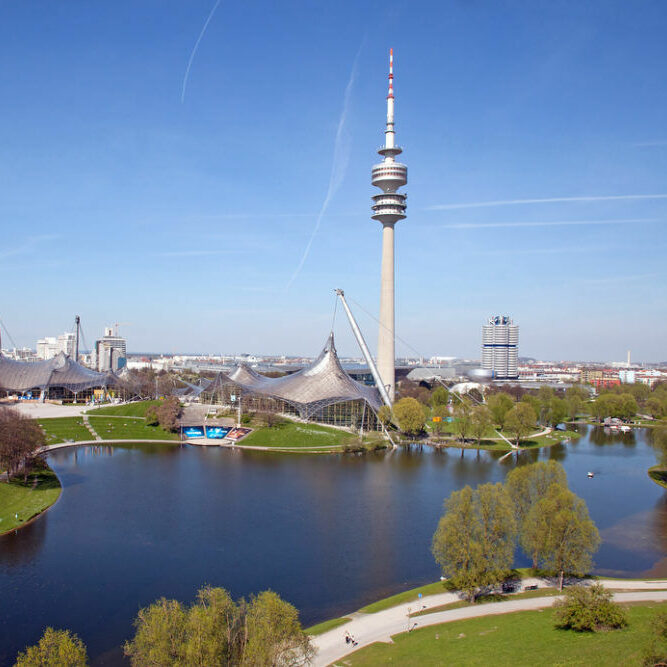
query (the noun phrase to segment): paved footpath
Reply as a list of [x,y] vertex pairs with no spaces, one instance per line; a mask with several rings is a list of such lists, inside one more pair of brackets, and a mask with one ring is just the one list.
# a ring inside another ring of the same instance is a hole
[[[496,603],[488,603],[437,612],[427,615],[408,618],[409,614],[461,600],[456,593],[444,593],[424,597],[420,600],[402,604],[383,611],[368,614],[359,612],[346,615],[352,618],[350,622],[313,638],[312,642],[317,652],[312,664],[316,667],[322,667],[334,663],[352,652],[376,642],[392,643],[392,636],[406,631],[410,628],[429,626],[462,619],[527,610],[534,610],[550,607],[557,597],[520,598]],[[619,602],[654,601],[667,601],[667,580],[599,580],[606,588],[632,592],[616,592],[613,598]],[[344,641],[347,632],[358,642],[357,646],[351,646]],[[523,585],[534,583],[544,584],[543,580],[523,580]]]

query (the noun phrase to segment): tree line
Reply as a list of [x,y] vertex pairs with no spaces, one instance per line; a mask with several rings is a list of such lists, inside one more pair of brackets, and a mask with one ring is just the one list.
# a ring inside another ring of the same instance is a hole
[[[195,601],[190,605],[163,598],[140,610],[135,620],[135,636],[122,647],[133,667],[227,667],[231,666],[252,667],[301,665],[309,663],[315,652],[309,637],[300,626],[297,609],[270,590],[249,598],[234,601],[226,589],[206,586],[198,591]],[[18,655],[15,667],[85,667],[88,663],[87,649],[78,636],[66,630],[47,628],[39,642]]]
[[529,391],[517,386],[490,387],[485,398],[478,392],[469,396],[454,396],[442,385],[431,390],[415,383],[403,381],[399,386],[400,397],[391,408],[383,406],[377,415],[386,426],[393,425],[406,435],[417,436],[426,432],[426,425],[430,422],[430,430],[436,436],[452,430],[462,443],[471,438],[479,445],[484,436],[490,437],[491,429],[503,430],[517,444],[537,428],[554,427],[564,422],[574,422],[582,416],[589,416],[601,422],[606,416],[629,420],[641,413],[657,419],[667,418],[667,383],[657,383],[652,390],[645,384],[626,384],[605,389],[595,398],[591,400],[591,389],[583,385],[572,385],[563,391],[544,386],[535,391]]
[[511,573],[517,543],[535,567],[552,572],[558,576],[560,591],[566,574],[581,576],[592,568],[592,556],[600,544],[600,536],[589,515],[585,502],[568,489],[565,471],[559,463],[550,460],[519,467],[508,473],[505,483],[485,484],[473,489],[469,486],[454,492],[444,501],[445,512],[440,520],[432,542],[432,554],[453,586],[466,594],[471,601],[478,595],[505,580]]

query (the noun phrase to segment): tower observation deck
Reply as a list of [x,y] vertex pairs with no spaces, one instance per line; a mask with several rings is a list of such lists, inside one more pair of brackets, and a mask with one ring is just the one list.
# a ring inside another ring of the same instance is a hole
[[394,224],[406,217],[406,194],[397,191],[407,184],[407,166],[394,159],[403,152],[395,142],[393,76],[393,48],[390,53],[385,145],[377,151],[385,159],[372,168],[372,185],[379,188],[383,193],[372,196],[372,218],[382,223],[383,230],[381,282],[380,322],[377,361],[378,371],[392,402],[395,394],[395,326],[394,303]]

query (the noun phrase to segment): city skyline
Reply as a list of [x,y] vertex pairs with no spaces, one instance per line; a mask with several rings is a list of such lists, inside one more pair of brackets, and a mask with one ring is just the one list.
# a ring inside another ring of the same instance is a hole
[[[485,6],[369,3],[316,8],[294,3],[276,12],[263,5],[214,8],[215,2],[118,3],[112,7],[41,4],[39,13],[24,4],[2,8],[3,48],[16,65],[0,75],[10,101],[2,128],[3,180],[1,274],[6,287],[0,315],[19,347],[45,335],[69,330],[77,312],[90,339],[116,319],[133,323],[124,330],[130,351],[245,351],[266,354],[315,354],[331,324],[336,286],[377,317],[379,262],[377,225],[368,213],[368,167],[382,138],[378,120],[384,112],[386,55],[391,45],[399,56],[401,142],[411,155],[410,217],[401,227],[396,246],[396,355],[445,354],[479,357],[479,322],[491,312],[506,312],[521,324],[521,355],[549,359],[621,360],[630,348],[636,360],[662,361],[667,323],[663,232],[667,215],[667,135],[664,126],[667,97],[661,78],[667,8],[655,1],[644,4],[641,15],[620,1],[591,6],[508,3],[501,13]],[[359,354],[344,320],[336,318],[336,339],[342,356]],[[376,322],[352,301],[351,305],[375,353]]]

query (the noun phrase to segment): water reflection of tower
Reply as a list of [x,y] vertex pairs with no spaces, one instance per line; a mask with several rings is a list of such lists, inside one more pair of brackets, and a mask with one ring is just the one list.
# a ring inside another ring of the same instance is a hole
[[385,145],[377,151],[385,159],[372,168],[372,184],[382,190],[382,194],[373,196],[373,212],[372,218],[382,223],[382,255],[380,317],[377,363],[379,373],[392,401],[394,400],[395,370],[394,258],[394,224],[405,217],[407,195],[396,191],[407,183],[407,166],[396,161],[395,157],[403,151],[395,144],[394,117],[393,70],[393,49],[390,49],[389,86],[387,98],[387,115],[385,135]]

